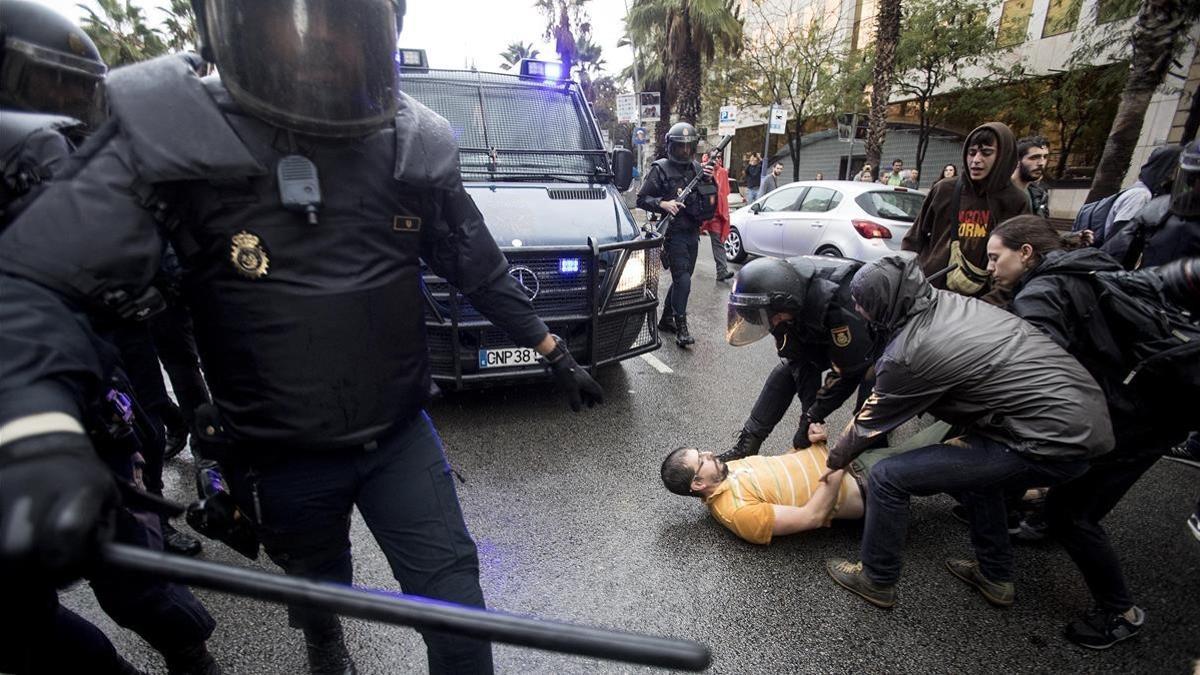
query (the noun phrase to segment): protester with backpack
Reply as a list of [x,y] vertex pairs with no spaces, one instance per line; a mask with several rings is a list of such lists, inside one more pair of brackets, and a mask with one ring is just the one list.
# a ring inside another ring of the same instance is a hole
[[1131,221],[1128,226],[1109,238],[1102,248],[1115,258],[1127,269],[1160,265],[1176,259],[1200,255],[1200,141],[1192,141],[1178,155],[1177,170],[1169,193],[1154,197]]
[[1140,477],[1194,425],[1194,410],[1187,414],[1200,389],[1200,331],[1180,307],[1163,301],[1160,270],[1127,273],[1112,257],[1093,248],[1065,250],[1061,235],[1043,218],[1025,215],[1007,220],[995,229],[988,241],[989,270],[996,285],[1012,290],[1011,311],[1033,324],[1080,361],[1105,392],[1116,442],[1114,451],[1094,459],[1084,476],[1050,489],[1046,502],[1046,517],[1051,533],[1060,541],[1082,573],[1096,603],[1096,609],[1066,626],[1066,638],[1079,645],[1100,650],[1139,633],[1145,614],[1134,603],[1113,548],[1101,522]]
[[1139,171],[1138,180],[1128,188],[1108,197],[1084,205],[1078,210],[1071,232],[1092,231],[1093,246],[1099,247],[1123,229],[1146,205],[1152,198],[1168,193],[1171,188],[1182,146],[1170,145],[1155,149]]

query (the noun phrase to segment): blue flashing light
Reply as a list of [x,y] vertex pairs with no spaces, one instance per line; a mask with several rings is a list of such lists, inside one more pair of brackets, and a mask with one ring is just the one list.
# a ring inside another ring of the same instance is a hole
[[531,79],[539,79],[545,82],[550,83],[558,82],[564,80],[566,75],[562,64],[558,62],[544,61],[529,59],[522,59],[520,66],[520,73],[521,77]]
[[560,273],[565,275],[572,274],[578,274],[581,270],[581,263],[579,258],[561,258],[559,262],[559,269]]

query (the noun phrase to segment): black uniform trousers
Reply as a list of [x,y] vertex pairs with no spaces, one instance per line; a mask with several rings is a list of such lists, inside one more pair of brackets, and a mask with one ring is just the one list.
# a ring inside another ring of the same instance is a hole
[[180,419],[164,419],[168,415],[179,414],[172,410],[163,412],[164,420],[171,428],[191,429],[196,408],[203,404],[211,402],[204,378],[201,372],[190,310],[182,303],[176,302],[168,305],[165,311],[151,319],[150,327],[157,356],[170,379],[175,396],[179,403]]
[[698,256],[699,244],[699,227],[679,227],[673,222],[664,243],[663,255],[666,257],[672,282],[665,297],[663,315],[686,315],[692,277]]
[[[781,361],[769,374],[745,424],[744,429],[760,438],[766,438],[783,418],[791,404],[793,397],[798,398],[805,410],[811,408],[823,383],[822,374],[829,366],[805,361],[788,359]],[[859,387],[856,409],[860,408],[872,390],[873,378],[865,378]],[[870,447],[884,447],[876,443]],[[886,435],[882,439],[886,445]]]
[[[271,559],[289,574],[345,584],[353,582],[349,533],[352,508],[356,506],[392,567],[393,574],[405,593],[484,608],[476,547],[467,530],[440,439],[427,415],[422,413],[408,423],[402,423],[370,445],[338,450],[282,453],[272,459],[260,452],[256,460],[252,446],[239,444],[222,450],[222,464],[239,507],[257,521],[259,538]],[[423,631],[431,673],[489,673],[493,669],[490,643],[431,631]],[[289,607],[291,626],[319,632],[337,624],[337,618],[324,612]]]

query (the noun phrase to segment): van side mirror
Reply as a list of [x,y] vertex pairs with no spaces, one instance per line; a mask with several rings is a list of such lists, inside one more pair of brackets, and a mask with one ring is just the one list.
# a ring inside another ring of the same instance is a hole
[[633,180],[633,173],[634,155],[629,149],[622,147],[615,147],[612,152],[612,167],[614,176],[613,180],[614,184],[618,191],[623,192],[629,189]]

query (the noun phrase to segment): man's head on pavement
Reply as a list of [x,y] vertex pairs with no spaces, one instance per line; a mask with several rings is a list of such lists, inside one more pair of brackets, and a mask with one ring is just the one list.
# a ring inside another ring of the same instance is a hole
[[851,283],[851,296],[857,311],[879,332],[889,334],[900,328],[914,315],[930,307],[933,290],[921,271],[914,255],[889,255],[865,265],[856,273]]
[[1018,161],[1017,170],[1020,180],[1026,183],[1035,182],[1042,179],[1049,154],[1048,140],[1041,136],[1030,136],[1020,139],[1017,143],[1017,149]]
[[680,447],[668,454],[662,464],[660,475],[665,487],[672,493],[683,496],[693,496],[704,498],[711,494],[728,477],[728,466],[713,453],[690,447]]

